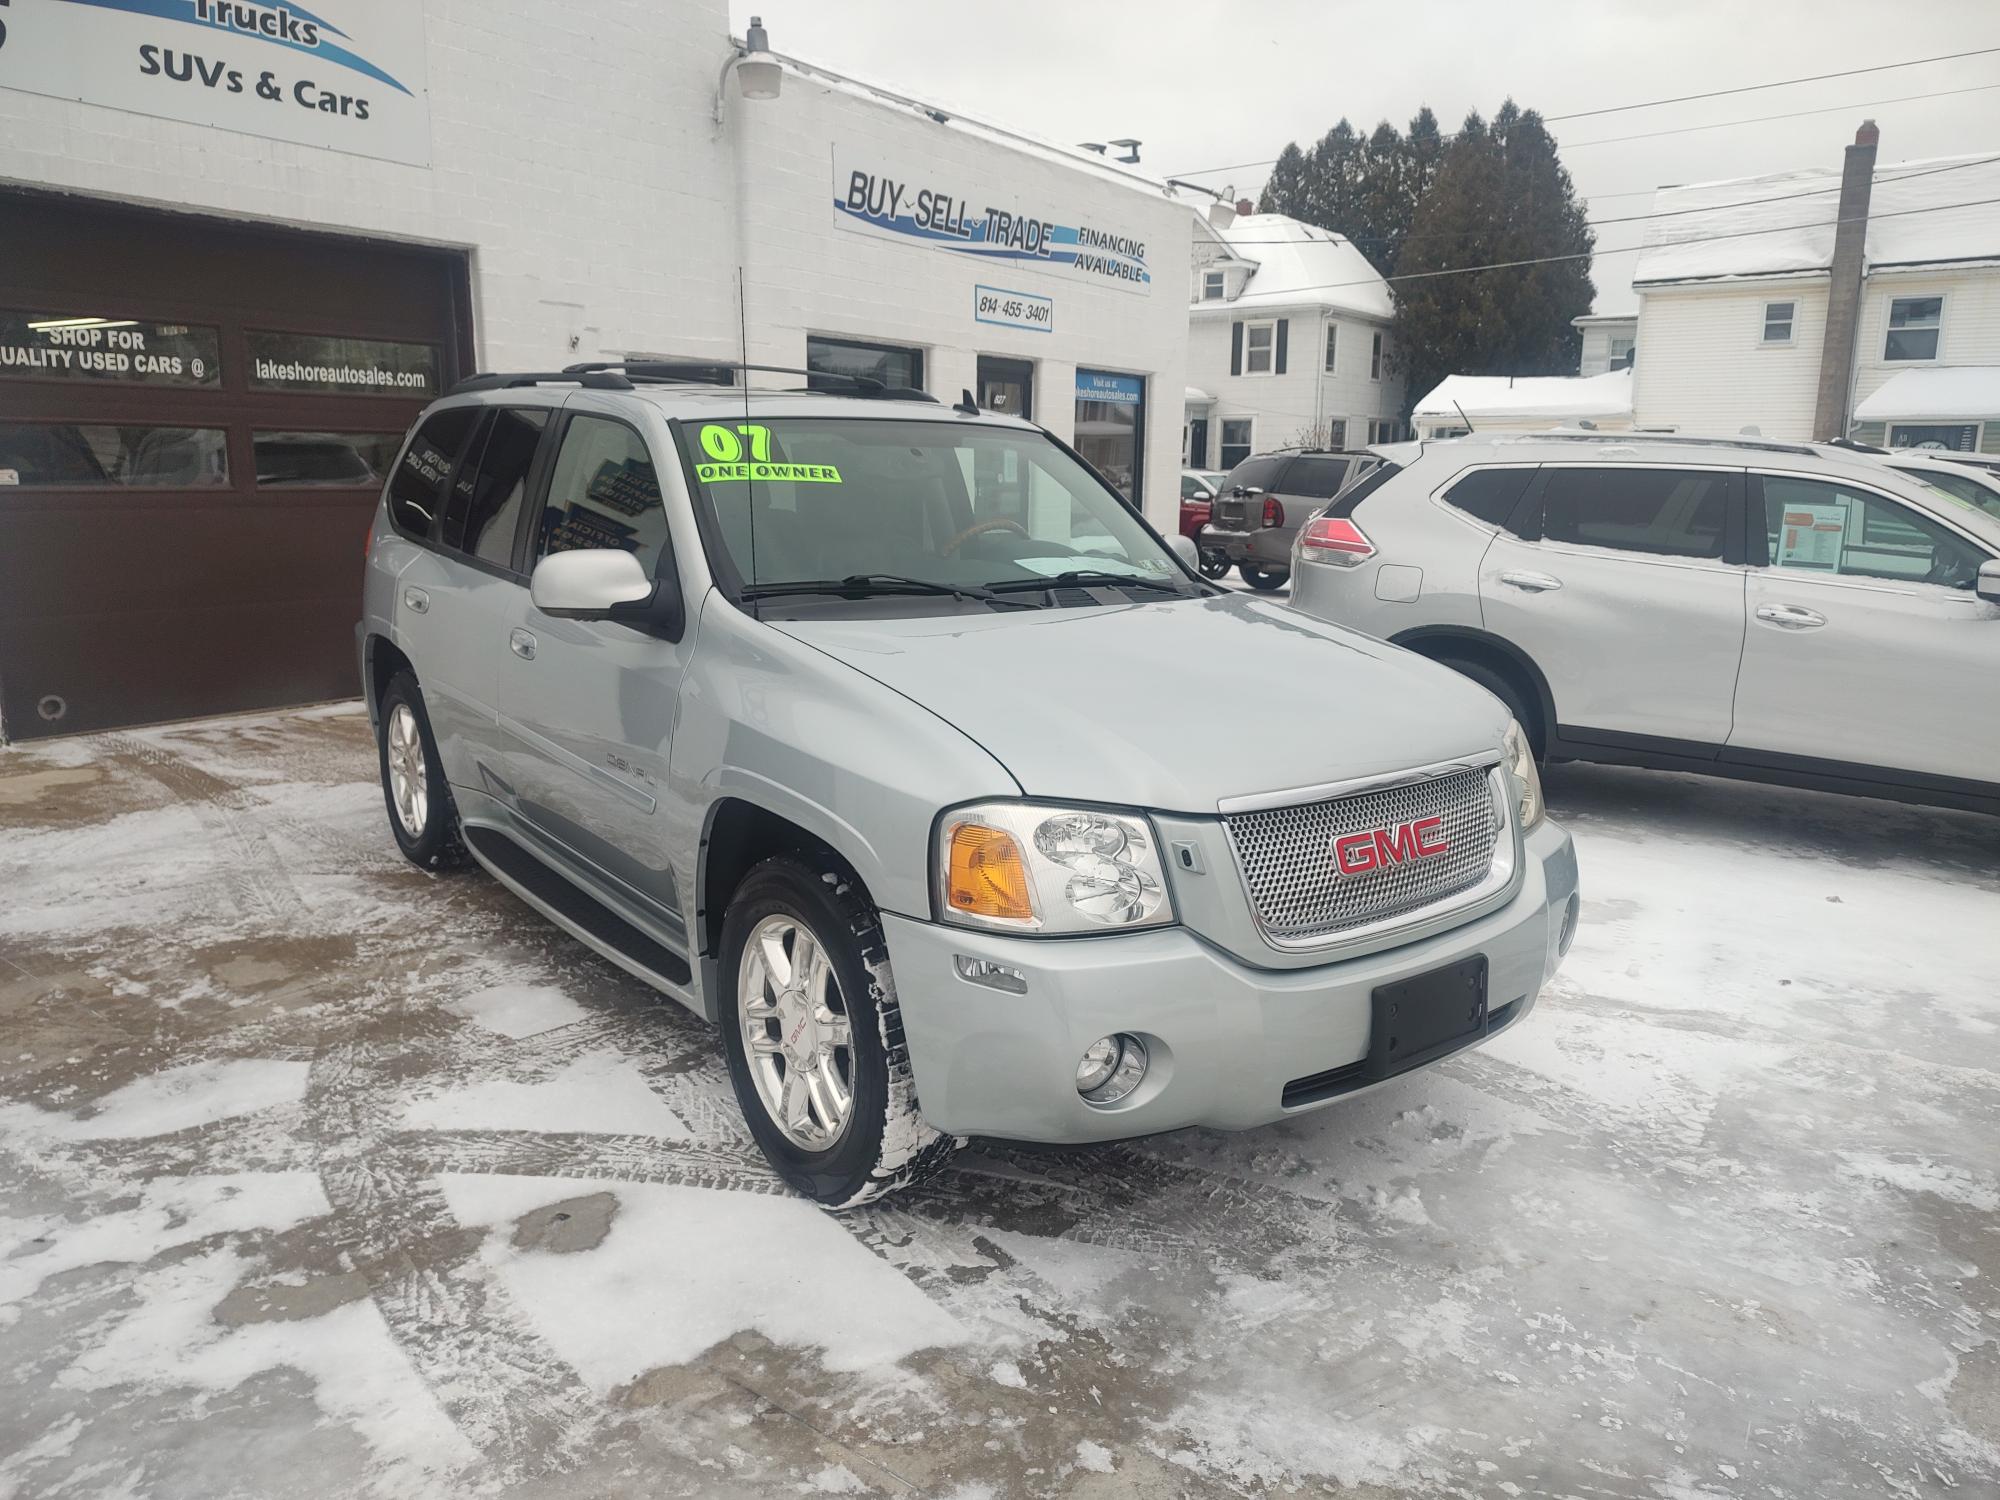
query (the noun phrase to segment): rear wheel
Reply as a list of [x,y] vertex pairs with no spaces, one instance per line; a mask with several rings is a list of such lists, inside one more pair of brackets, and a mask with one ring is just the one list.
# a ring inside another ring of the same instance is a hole
[[1257,591],[1268,592],[1276,590],[1288,581],[1289,575],[1287,570],[1264,569],[1247,562],[1238,564],[1238,570],[1244,582]]
[[944,1163],[959,1144],[922,1121],[879,917],[850,873],[787,855],[765,861],[746,876],[725,913],[721,943],[722,1025],[734,1089],[750,1130],[771,1165],[795,1190],[831,1208],[851,1208],[924,1179]]
[[1213,580],[1226,576],[1232,565],[1225,554],[1215,549],[1205,549],[1199,553],[1199,570],[1203,577]]
[[402,853],[419,867],[440,871],[462,867],[468,858],[461,835],[458,816],[416,679],[406,670],[394,675],[383,695],[378,714],[378,743],[380,772],[391,829]]
[[1526,733],[1537,760],[1545,759],[1546,743],[1541,714],[1532,704],[1529,695],[1512,675],[1483,663],[1444,656],[1439,662],[1485,688],[1502,702]]

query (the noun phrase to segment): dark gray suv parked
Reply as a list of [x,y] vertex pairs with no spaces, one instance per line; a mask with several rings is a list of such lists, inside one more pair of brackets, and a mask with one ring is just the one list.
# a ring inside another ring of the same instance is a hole
[[1253,455],[1230,470],[1212,507],[1211,518],[1197,541],[1203,556],[1217,552],[1234,564],[1246,583],[1260,591],[1276,590],[1289,579],[1293,542],[1300,526],[1350,483],[1379,465],[1380,459],[1373,454],[1332,451],[1287,451]]

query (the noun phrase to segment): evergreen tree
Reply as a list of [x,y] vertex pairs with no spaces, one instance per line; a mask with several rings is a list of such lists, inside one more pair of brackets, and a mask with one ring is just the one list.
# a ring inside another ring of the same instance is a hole
[[1258,206],[1258,212],[1301,217],[1305,202],[1305,181],[1308,170],[1307,158],[1296,143],[1288,143],[1281,152],[1264,187]]
[[[1594,296],[1588,263],[1594,240],[1572,182],[1538,113],[1521,110],[1510,98],[1489,125],[1474,111],[1444,153],[1432,182],[1420,193],[1407,239],[1395,263],[1397,362],[1412,404],[1448,374],[1552,375],[1574,373],[1579,336],[1569,320],[1588,311]],[[1465,273],[1460,267],[1490,265],[1504,268]],[[1541,265],[1502,265],[1533,260]]]

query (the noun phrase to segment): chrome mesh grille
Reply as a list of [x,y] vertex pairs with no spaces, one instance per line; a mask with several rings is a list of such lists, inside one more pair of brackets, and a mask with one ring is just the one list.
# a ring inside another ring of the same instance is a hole
[[[1348,929],[1414,912],[1474,888],[1487,875],[1502,827],[1485,768],[1469,768],[1406,784],[1330,800],[1229,815],[1224,822],[1260,923],[1271,936],[1288,941],[1335,936]],[[1441,817],[1447,852],[1429,858],[1413,859],[1350,876],[1338,872],[1333,842],[1344,835],[1371,832],[1434,816]]]

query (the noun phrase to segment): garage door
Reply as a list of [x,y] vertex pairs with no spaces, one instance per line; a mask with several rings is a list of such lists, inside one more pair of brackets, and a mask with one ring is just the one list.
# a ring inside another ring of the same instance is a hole
[[353,643],[364,540],[383,474],[415,413],[471,363],[466,263],[454,254],[31,194],[0,192],[0,733],[14,739],[350,696],[357,690]]

